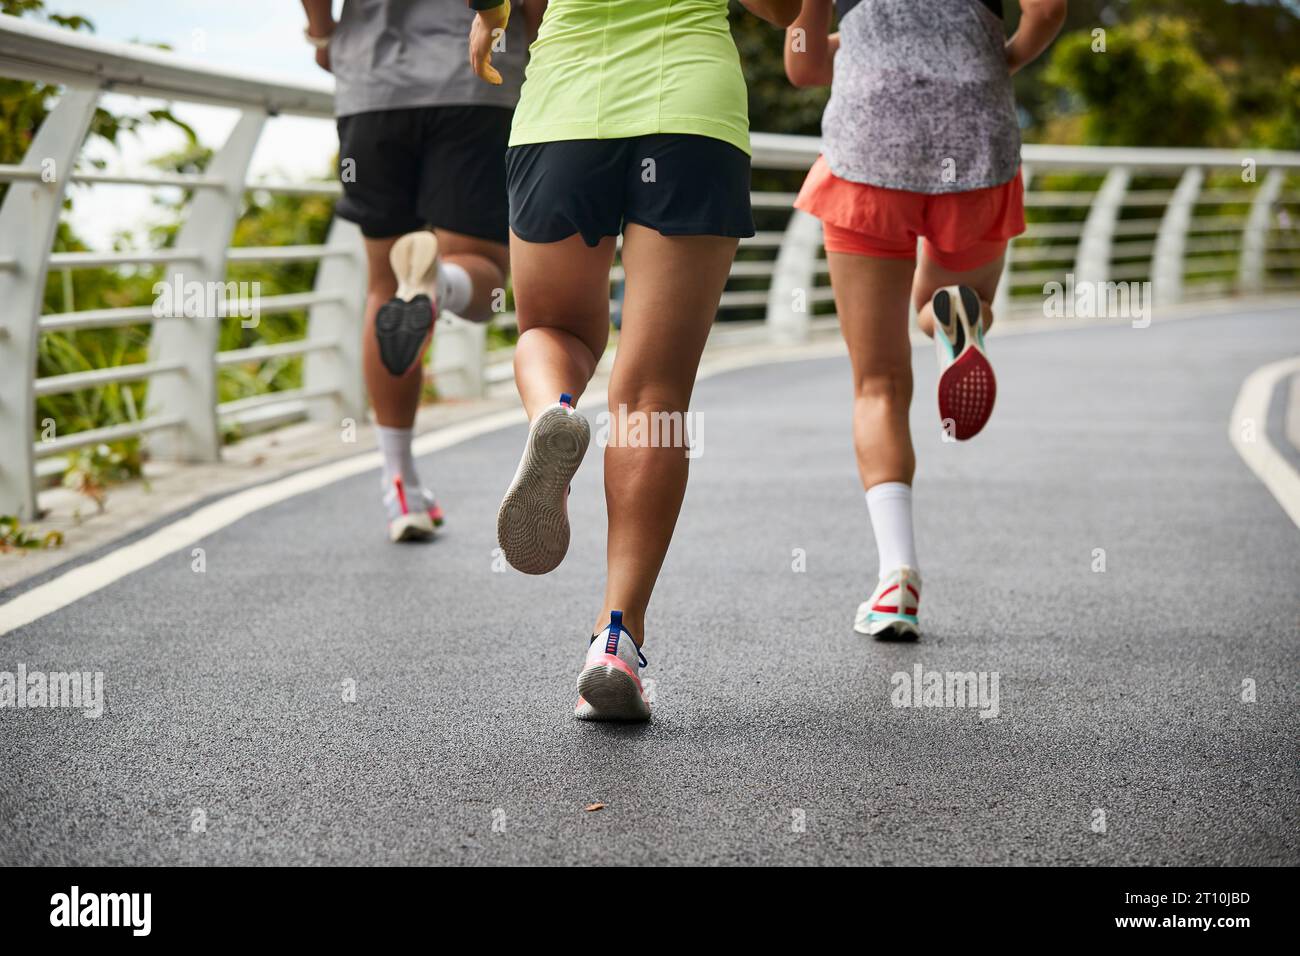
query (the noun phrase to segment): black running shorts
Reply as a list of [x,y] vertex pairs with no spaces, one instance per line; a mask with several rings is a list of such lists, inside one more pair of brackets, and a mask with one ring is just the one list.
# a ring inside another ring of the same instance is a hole
[[704,235],[744,238],[755,234],[750,201],[750,157],[732,144],[706,136],[686,134],[656,134],[630,138],[570,140],[512,146],[506,153],[510,228],[519,238],[536,243],[555,242],[579,233],[588,246],[596,246],[603,237],[619,235],[625,223],[637,223],[669,236]]
[[340,117],[337,122],[340,145],[340,170],[344,194],[336,206],[337,215],[358,224],[366,238],[390,238],[431,226],[501,243],[508,242],[507,207],[504,160],[513,110],[491,106],[440,106],[375,111]]

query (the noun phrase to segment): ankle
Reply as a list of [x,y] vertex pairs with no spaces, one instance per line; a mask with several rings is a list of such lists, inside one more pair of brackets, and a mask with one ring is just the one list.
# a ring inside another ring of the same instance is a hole
[[[622,618],[622,629],[630,635],[638,647],[644,646],[644,612],[637,613],[623,611]],[[615,606],[605,608],[597,618],[593,633],[598,634],[605,630],[610,624],[612,611],[619,609]]]
[[377,442],[383,461],[381,480],[385,487],[390,486],[395,478],[400,477],[405,485],[412,488],[419,487],[420,481],[413,454],[412,444],[414,432],[412,428],[396,428],[379,424],[376,428]]

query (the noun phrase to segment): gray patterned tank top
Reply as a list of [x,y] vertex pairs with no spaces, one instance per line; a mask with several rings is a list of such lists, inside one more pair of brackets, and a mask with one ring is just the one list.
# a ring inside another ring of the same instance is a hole
[[1019,167],[1021,142],[1011,82],[1005,59],[1001,0],[836,0],[841,46],[835,58],[831,96],[823,117],[823,152],[833,173],[844,180],[930,194],[960,192],[999,185],[1015,177]]

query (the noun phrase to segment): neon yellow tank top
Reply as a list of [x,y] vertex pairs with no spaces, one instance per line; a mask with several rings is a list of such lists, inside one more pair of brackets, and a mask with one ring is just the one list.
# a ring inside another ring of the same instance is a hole
[[510,146],[564,140],[625,138],[656,133],[686,133],[714,137],[750,153],[746,86],[728,24],[726,0],[551,0],[531,51],[520,99],[514,118]]

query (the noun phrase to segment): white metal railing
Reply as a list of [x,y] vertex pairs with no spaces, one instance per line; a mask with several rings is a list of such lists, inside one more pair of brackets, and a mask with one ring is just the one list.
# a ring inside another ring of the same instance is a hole
[[[332,120],[330,86],[289,83],[198,63],[164,51],[107,41],[0,15],[0,77],[60,85],[64,91],[19,165],[0,165],[0,183],[10,183],[0,214],[0,513],[35,515],[38,465],[84,445],[148,435],[151,455],[210,461],[220,456],[222,423],[272,424],[306,417],[337,422],[366,411],[359,356],[366,267],[359,232],[336,218],[324,244],[275,248],[229,248],[244,195],[249,190],[298,195],[338,195],[337,183],[247,182],[249,160],[266,124],[282,113]],[[1199,294],[1294,288],[1300,269],[1300,234],[1288,217],[1300,223],[1300,195],[1286,181],[1300,169],[1300,154],[1255,151],[1027,146],[1022,151],[1030,229],[1012,244],[996,307],[1013,315],[1026,306],[1041,309],[1043,284],[1073,273],[1081,282],[1152,281],[1161,305]],[[47,270],[108,269],[139,265],[165,266],[165,280],[225,282],[229,263],[319,261],[314,289],[259,298],[260,314],[307,309],[308,323],[304,339],[217,352],[218,320],[182,315],[155,318],[152,304],[42,315]],[[832,301],[818,221],[790,210],[799,171],[806,170],[818,153],[816,138],[758,133],[753,135],[754,169],[793,171],[784,191],[757,191],[752,195],[760,232],[744,242],[719,310],[732,316],[764,317],[772,341],[797,342],[808,336],[813,313]],[[118,175],[76,169],[95,106],[106,91],[239,109],[239,120],[203,174]],[[68,182],[105,186],[182,187],[193,192],[173,248],[140,252],[50,253]],[[143,379],[150,383],[144,414],[136,421],[32,441],[36,397]],[[39,338],[47,333],[143,324],[152,326],[147,362],[39,378],[35,374]],[[442,394],[474,395],[509,374],[508,363],[491,363],[485,347],[486,329],[445,315],[439,321],[433,364]],[[223,367],[299,356],[303,359],[303,387],[217,405],[217,378]],[[624,274],[618,265],[611,274],[615,300]],[[1082,174],[1064,182],[1056,174]]]

